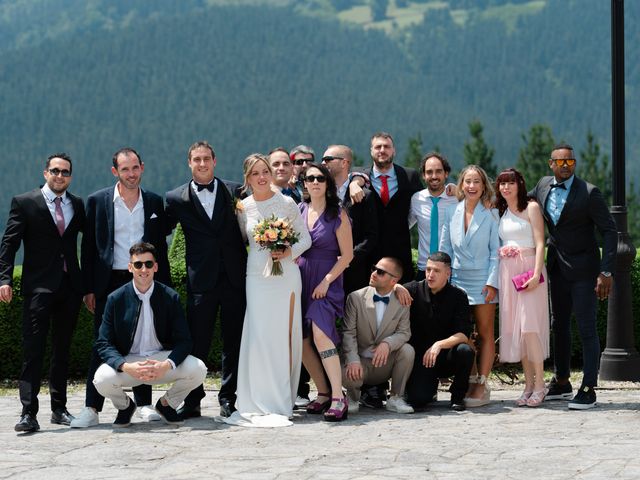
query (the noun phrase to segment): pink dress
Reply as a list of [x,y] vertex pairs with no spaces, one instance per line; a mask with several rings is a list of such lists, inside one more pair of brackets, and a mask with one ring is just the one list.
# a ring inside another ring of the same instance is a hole
[[[501,218],[499,226],[499,234],[502,247],[509,246],[518,249],[506,249],[517,253],[513,256],[500,255],[499,278],[499,305],[500,331],[499,352],[500,362],[520,362],[523,357],[534,362],[541,362],[549,356],[549,318],[548,279],[546,270],[543,266],[544,282],[531,292],[525,291],[517,292],[513,284],[512,277],[535,268],[535,246],[532,226],[528,221],[514,214],[508,208]],[[524,340],[526,334],[533,334],[540,343],[536,351],[528,352]]]

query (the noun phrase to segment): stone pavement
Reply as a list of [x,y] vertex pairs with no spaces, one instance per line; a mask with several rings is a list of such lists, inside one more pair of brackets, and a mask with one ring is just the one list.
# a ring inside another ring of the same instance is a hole
[[[179,429],[159,422],[143,423],[139,419],[127,429],[115,430],[110,427],[116,413],[108,401],[99,427],[83,430],[73,430],[49,423],[48,398],[42,395],[39,419],[42,430],[35,434],[17,434],[12,430],[19,413],[19,402],[16,395],[0,397],[0,478],[49,480],[58,479],[199,479],[203,478],[244,479],[416,479],[636,479],[640,479],[640,388],[636,383],[602,383],[598,391],[598,407],[589,411],[567,411],[565,402],[547,402],[540,408],[516,408],[512,402],[520,392],[495,385],[490,406],[458,413],[447,410],[449,394],[440,391],[438,403],[426,412],[407,415],[363,409],[341,424],[329,424],[314,416],[296,412],[293,427],[274,429],[255,429],[229,426],[212,421],[218,413],[215,392],[208,392],[202,418],[189,420]],[[83,405],[84,395],[81,391],[70,396],[69,411],[77,414]],[[162,391],[154,391],[154,400],[161,395]]]

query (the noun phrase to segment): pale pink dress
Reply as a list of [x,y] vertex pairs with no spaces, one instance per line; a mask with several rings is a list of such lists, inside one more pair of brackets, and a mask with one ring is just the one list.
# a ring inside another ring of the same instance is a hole
[[[532,227],[528,221],[514,214],[508,208],[501,218],[499,226],[499,234],[502,247],[507,246],[518,247],[518,253],[514,256],[500,256],[499,277],[499,307],[500,329],[499,354],[501,362],[520,362],[524,357],[533,362],[541,362],[549,356],[549,311],[547,270],[543,267],[544,282],[531,292],[525,291],[517,292],[511,278],[535,267],[535,246]],[[524,334],[533,334],[540,344],[537,351],[528,352],[524,340]]]

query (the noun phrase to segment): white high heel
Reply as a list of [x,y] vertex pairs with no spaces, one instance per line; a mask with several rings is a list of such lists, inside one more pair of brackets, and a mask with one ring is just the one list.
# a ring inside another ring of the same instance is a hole
[[464,400],[466,406],[470,408],[479,407],[486,405],[490,403],[490,390],[486,382],[486,375],[479,375],[475,383],[483,385],[484,389],[483,394],[481,398],[476,398],[466,397]]

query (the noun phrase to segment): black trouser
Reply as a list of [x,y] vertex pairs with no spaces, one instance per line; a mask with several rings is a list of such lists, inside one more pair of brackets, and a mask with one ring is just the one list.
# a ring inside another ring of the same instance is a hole
[[24,295],[22,334],[23,332],[23,363],[19,381],[19,392],[22,405],[22,414],[30,413],[34,416],[38,414],[39,406],[38,395],[40,390],[42,370],[48,332],[50,327],[52,336],[49,380],[52,411],[66,408],[67,396],[67,382],[70,346],[81,303],[81,295],[71,289],[68,274],[65,273],[60,286],[55,292],[31,292]]
[[442,350],[437,357],[434,367],[426,368],[423,364],[423,352],[415,357],[413,370],[407,384],[408,403],[417,408],[423,407],[432,400],[437,391],[439,379],[453,376],[454,380],[449,389],[451,393],[451,400],[457,403],[462,403],[469,386],[469,376],[475,356],[473,349],[467,343],[461,343],[450,349]]
[[[226,273],[221,272],[214,290],[208,292],[194,293],[188,292],[187,317],[193,343],[192,355],[207,363],[207,359],[211,346],[217,314],[221,309],[220,322],[221,326],[222,348],[221,362],[222,366],[222,373],[221,386],[218,398],[220,403],[228,403],[235,406],[239,355],[242,330],[246,306],[245,288],[235,288],[229,282]],[[186,405],[195,406],[200,404],[201,399],[205,397],[204,387],[201,385],[189,393],[185,400]]]
[[[95,341],[98,337],[100,327],[108,295],[114,291],[132,280],[132,274],[124,270],[113,270],[111,273],[108,286],[105,293],[96,299],[94,315],[94,343],[87,376],[85,406],[94,408],[98,412],[102,411],[105,399],[97,391],[93,383],[93,379],[96,371],[103,362],[95,348]],[[152,401],[152,387],[148,385],[133,386],[134,399],[135,403],[140,406],[150,405]]]
[[301,365],[299,381],[297,392],[297,396],[305,398],[309,398],[310,388],[310,375],[304,366],[305,365]]

